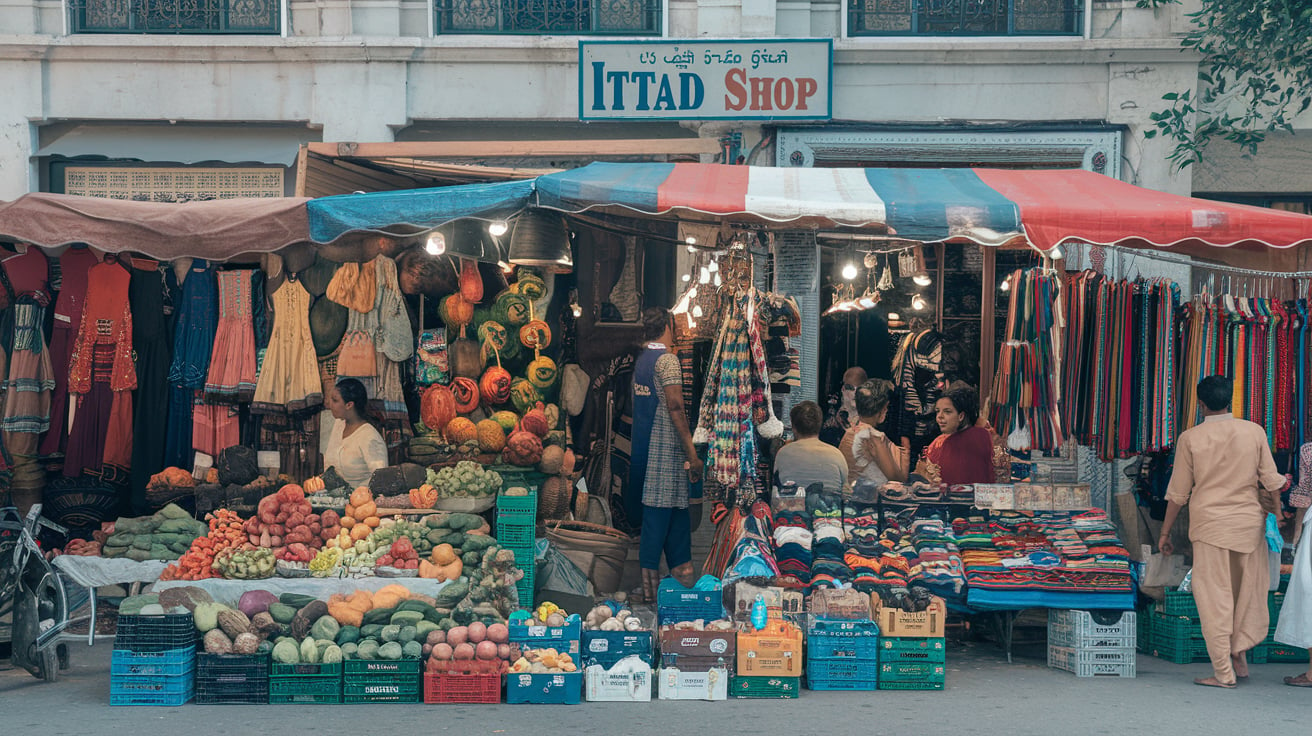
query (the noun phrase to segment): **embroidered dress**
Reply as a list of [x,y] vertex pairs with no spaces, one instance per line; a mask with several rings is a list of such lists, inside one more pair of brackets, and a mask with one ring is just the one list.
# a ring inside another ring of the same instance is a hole
[[38,434],[47,431],[50,425],[50,402],[55,383],[49,352],[46,348],[42,329],[45,319],[45,308],[29,297],[22,297],[13,305],[7,318],[11,323],[5,332],[13,334],[9,346],[8,374],[5,383],[3,427],[5,432]]
[[136,376],[132,353],[133,338],[129,296],[129,273],[116,263],[103,263],[90,270],[86,305],[70,369],[70,392],[80,397],[64,470],[66,476],[114,471],[111,478],[122,481],[120,473],[130,465],[132,448],[132,389],[136,388]]
[[50,430],[40,444],[40,455],[47,456],[62,454],[67,446],[70,412],[68,379],[72,353],[80,327],[88,285],[88,272],[101,261],[96,253],[85,247],[72,247],[60,256],[60,278],[59,293],[54,310],[54,323],[49,349],[55,385],[51,395],[50,414],[51,419]]
[[256,351],[252,315],[252,270],[238,270],[219,272],[219,319],[205,387],[206,399],[216,403],[250,402],[256,387]]
[[273,293],[274,311],[272,332],[256,386],[252,411],[260,413],[298,412],[322,405],[322,386],[309,324],[309,309],[312,299],[300,281],[288,279]]

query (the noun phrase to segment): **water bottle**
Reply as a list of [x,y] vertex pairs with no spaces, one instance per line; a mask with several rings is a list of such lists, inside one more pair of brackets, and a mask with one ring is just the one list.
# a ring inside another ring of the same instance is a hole
[[765,628],[768,621],[767,608],[762,595],[758,593],[753,604],[751,614],[751,621],[754,628],[759,631]]

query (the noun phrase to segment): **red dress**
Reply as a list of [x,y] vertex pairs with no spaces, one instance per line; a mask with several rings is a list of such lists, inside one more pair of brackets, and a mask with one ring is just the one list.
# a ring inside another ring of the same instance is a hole
[[69,377],[70,393],[78,395],[78,405],[64,469],[65,476],[105,472],[106,480],[121,481],[126,479],[110,473],[130,468],[132,449],[132,390],[136,388],[136,374],[133,358],[132,320],[129,303],[130,273],[116,262],[106,262],[91,268],[84,311],[74,348]]
[[47,456],[63,453],[67,443],[69,427],[68,378],[72,353],[80,325],[88,286],[88,272],[101,261],[95,252],[85,247],[72,247],[60,255],[60,289],[54,312],[54,326],[50,343],[50,356],[55,378],[55,387],[52,393],[50,411],[51,425],[40,446],[40,455]]

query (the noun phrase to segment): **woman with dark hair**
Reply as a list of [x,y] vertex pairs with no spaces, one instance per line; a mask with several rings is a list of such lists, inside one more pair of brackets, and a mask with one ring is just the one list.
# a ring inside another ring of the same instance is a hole
[[991,434],[987,428],[976,425],[979,419],[979,396],[972,388],[956,385],[947,391],[935,403],[935,418],[941,433],[925,450],[922,468],[924,474],[932,479],[937,476],[939,482],[951,485],[995,482],[996,475],[993,466],[993,444]]
[[362,382],[351,377],[339,380],[328,394],[326,405],[335,420],[324,458],[325,467],[333,467],[341,477],[353,487],[366,486],[374,470],[388,466],[387,449],[379,430],[366,419],[368,395]]
[[858,419],[846,432],[839,447],[848,462],[848,478],[853,485],[863,481],[872,484],[876,489],[890,481],[906,481],[907,472],[898,461],[891,442],[877,427],[886,419],[892,392],[891,383],[883,379],[871,379],[857,389],[854,398]]

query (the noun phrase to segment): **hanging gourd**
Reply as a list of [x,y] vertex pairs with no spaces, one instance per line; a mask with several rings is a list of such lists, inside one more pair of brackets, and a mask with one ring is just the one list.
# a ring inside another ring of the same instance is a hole
[[421,416],[422,422],[425,426],[439,430],[447,425],[457,414],[455,399],[452,392],[448,387],[434,384],[427,389],[424,393],[421,400]]
[[520,378],[512,382],[511,389],[510,402],[520,414],[526,413],[537,405],[542,400],[542,396],[536,387],[526,379]]
[[477,410],[480,400],[480,391],[478,382],[471,378],[461,377],[454,380],[451,387],[457,413],[464,415],[469,414]]
[[509,339],[508,331],[504,325],[498,322],[492,320],[488,320],[481,323],[477,329],[477,333],[480,343],[494,347],[498,351],[505,350]]
[[533,350],[545,349],[551,344],[552,336],[550,328],[544,320],[532,319],[519,329],[519,341],[526,347]]
[[463,337],[465,333],[465,328],[472,322],[474,308],[473,303],[465,300],[460,293],[454,293],[444,298],[440,304],[439,311],[442,319],[449,329],[458,329],[459,334]]
[[520,422],[519,428],[525,431],[530,432],[540,438],[545,438],[551,429],[544,407],[543,403],[538,401],[535,406],[526,412]]
[[527,365],[527,379],[534,387],[541,391],[547,391],[555,385],[558,375],[558,369],[556,363],[549,356],[538,356]]
[[511,288],[517,293],[522,295],[532,302],[537,302],[547,295],[547,289],[544,279],[534,270],[521,266],[516,273],[516,282]]
[[483,283],[476,262],[462,259],[462,265],[459,277],[460,294],[465,301],[472,305],[481,301],[483,297]]
[[498,364],[488,368],[480,382],[480,390],[484,404],[491,406],[497,406],[509,402],[512,380],[512,375],[501,366],[499,354],[494,352]]
[[494,317],[497,321],[510,327],[517,328],[526,324],[531,318],[529,302],[527,298],[510,290],[505,290],[497,297],[494,309]]

